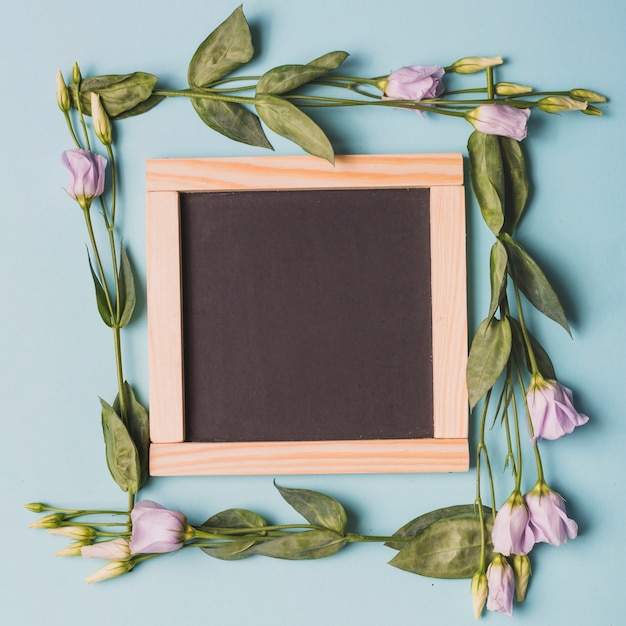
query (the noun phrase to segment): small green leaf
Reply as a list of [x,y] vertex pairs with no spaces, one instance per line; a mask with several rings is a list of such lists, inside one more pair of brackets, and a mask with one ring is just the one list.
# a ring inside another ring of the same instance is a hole
[[256,554],[288,560],[308,560],[326,557],[338,552],[346,543],[346,538],[330,530],[312,530],[301,532],[293,532],[286,535],[258,543],[250,549]]
[[[256,513],[245,509],[229,509],[213,516],[206,521],[202,526],[208,528],[248,528],[252,530],[267,526],[266,520]],[[212,547],[202,548],[203,552],[212,557],[224,560],[239,560],[253,555],[248,549],[257,543],[254,539],[244,538],[238,540],[235,535],[233,541],[225,541]]]
[[[437,520],[429,525],[413,540],[405,545],[389,563],[395,567],[427,577],[448,579],[471,578],[479,566],[482,541],[482,531],[480,519],[476,513]],[[492,559],[492,545],[487,541],[487,561]],[[486,521],[486,536],[490,537],[491,516]]]
[[265,134],[258,117],[239,104],[207,99],[193,98],[191,102],[198,115],[209,127],[230,139],[246,144],[264,148],[273,149]]
[[491,303],[488,317],[493,317],[499,306],[506,291],[508,257],[504,246],[498,239],[491,248],[490,263]]
[[188,82],[191,87],[205,87],[222,78],[249,61],[252,57],[254,52],[249,26],[244,15],[241,4],[232,14],[209,35],[198,48],[191,59],[188,70]]
[[268,71],[259,79],[256,89],[257,94],[265,93],[277,95],[291,91],[327,73],[341,64],[348,55],[344,52],[336,51],[322,56],[306,65],[300,65],[296,64],[279,66]]
[[102,320],[107,326],[112,327],[113,323],[111,314],[105,291],[101,283],[94,270],[89,253],[88,254],[89,266],[95,289],[97,308]]
[[510,324],[507,318],[500,320],[492,318],[487,318],[480,325],[475,334],[471,344],[467,366],[467,381],[470,409],[473,409],[482,396],[495,384],[503,370],[510,356],[512,341]]
[[562,326],[567,332],[571,334],[565,313],[556,293],[541,269],[525,250],[507,234],[502,236],[502,240],[507,249],[509,260],[509,269],[514,280],[519,288],[529,301],[542,313]]
[[524,211],[529,193],[529,186],[525,161],[520,142],[514,139],[500,136],[499,139],[504,170],[505,182],[505,220],[504,231],[510,234],[514,231]]
[[[452,519],[458,517],[476,516],[477,512],[477,507],[473,504],[466,504],[464,505],[455,505],[435,510],[422,515],[412,520],[394,533],[394,537],[414,537],[418,535],[433,523],[443,519]],[[384,544],[393,549],[399,550],[408,544],[406,541],[391,541]],[[485,518],[491,515],[491,509],[487,507],[483,507]]]
[[[535,358],[539,371],[544,378],[553,380],[557,379],[552,362],[548,354],[542,346],[531,333],[527,331]],[[525,341],[524,340],[521,327],[519,321],[509,315],[509,320],[511,325],[513,344],[523,358],[528,371],[532,373],[532,367]]]
[[[84,79],[80,84],[80,102],[83,113],[91,116],[91,92],[99,93],[104,108],[111,118],[127,117],[130,111],[135,109],[139,112],[144,112],[135,108],[149,99],[158,80],[157,76],[143,72],[135,72],[130,74],[120,75],[103,75]],[[77,107],[76,85],[72,84],[70,88],[73,106]],[[151,100],[149,108],[159,103]]]
[[139,115],[147,112],[157,106],[160,102],[164,100],[166,96],[152,95],[150,97],[128,110],[117,115],[115,119],[119,120]]
[[499,141],[498,137],[494,135],[487,135],[475,130],[470,136],[468,143],[468,149],[470,165],[470,177],[473,189],[481,210],[483,218],[490,229],[496,236],[500,233],[504,223],[505,179]]
[[134,279],[132,267],[124,246],[121,244],[120,255],[119,281],[120,293],[120,307],[121,313],[118,325],[121,328],[127,326],[131,319],[136,303],[136,295]]
[[100,400],[102,407],[102,423],[106,452],[106,458],[110,473],[122,490],[137,494],[140,488],[140,466],[138,453],[134,443],[124,423],[111,406],[101,399]]
[[256,108],[260,117],[271,130],[295,143],[307,152],[315,156],[326,159],[334,165],[334,152],[329,140],[321,129],[316,123],[293,104],[281,98],[268,94],[259,94],[256,98]]
[[340,534],[344,533],[347,523],[347,516],[344,508],[338,501],[331,497],[318,492],[304,489],[297,489],[285,488],[277,486],[277,488],[285,500],[312,525],[322,527]]

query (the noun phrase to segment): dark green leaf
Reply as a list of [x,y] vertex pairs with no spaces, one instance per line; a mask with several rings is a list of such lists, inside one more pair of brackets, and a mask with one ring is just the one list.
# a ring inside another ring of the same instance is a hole
[[165,99],[165,96],[156,95],[152,95],[132,108],[118,115],[114,118],[118,120],[139,115],[147,112],[158,105],[161,101]]
[[[400,569],[428,577],[450,579],[471,578],[479,567],[482,541],[481,524],[477,514],[441,519],[430,524],[413,540],[405,545],[389,563]],[[492,559],[492,545],[487,541],[487,561]],[[486,521],[486,537],[490,537],[491,516]]]
[[188,82],[191,87],[205,87],[222,78],[249,61],[252,57],[254,52],[250,30],[242,9],[241,4],[230,16],[211,33],[197,49],[190,62],[188,70]]
[[467,382],[470,406],[472,410],[482,396],[494,385],[505,367],[510,355],[512,341],[510,325],[507,318],[500,320],[488,318],[481,323],[475,334],[471,344],[467,367]]
[[297,489],[285,488],[277,486],[277,488],[285,500],[312,525],[322,527],[333,531],[340,534],[344,533],[347,523],[347,516],[343,507],[338,501],[331,497],[321,493],[304,489]]
[[[256,513],[245,509],[230,509],[215,515],[207,520],[202,526],[208,528],[222,529],[227,528],[248,528],[252,530],[266,526],[267,524],[266,520]],[[253,555],[247,550],[257,542],[253,539],[239,539],[235,538],[231,541],[226,541],[216,544],[214,547],[202,548],[203,552],[210,556],[224,560],[239,560]]]
[[510,234],[514,231],[525,209],[529,191],[529,186],[525,161],[520,142],[512,138],[500,136],[499,139],[504,168],[505,184],[505,220],[504,231]]
[[250,549],[256,554],[276,558],[292,560],[304,560],[321,558],[332,555],[345,546],[346,539],[340,535],[330,530],[312,530],[301,532],[293,532],[281,537],[258,543]]
[[274,68],[265,73],[258,81],[256,89],[257,94],[265,93],[277,95],[291,91],[323,75],[339,66],[348,55],[344,52],[335,51],[327,54],[305,65],[285,65]]
[[94,270],[89,253],[88,254],[89,266],[95,289],[97,308],[102,320],[107,326],[112,327],[113,325],[112,316],[104,289]]
[[204,123],[214,130],[229,138],[250,145],[272,149],[272,146],[265,135],[258,117],[239,104],[207,99],[195,98],[191,101],[194,108]]
[[131,264],[124,246],[121,244],[120,255],[119,281],[120,293],[120,307],[121,313],[118,325],[121,328],[125,327],[130,321],[136,304],[136,296],[134,278]]
[[502,240],[507,249],[509,260],[509,270],[518,287],[530,302],[542,313],[562,326],[567,332],[571,334],[564,310],[554,290],[541,269],[525,250],[508,235],[503,235]]
[[[119,75],[103,75],[84,79],[80,85],[80,99],[82,112],[91,116],[91,92],[99,93],[104,108],[111,118],[127,117],[131,111],[149,99],[158,80],[157,76],[143,72],[135,72],[131,74]],[[77,107],[76,86],[72,84],[70,90],[74,106]],[[151,101],[148,109],[158,103]],[[142,112],[139,108],[135,110]]]
[[334,154],[332,146],[321,128],[309,117],[294,105],[284,99],[268,94],[259,94],[256,99],[256,109],[264,123],[276,133],[294,142],[307,152],[313,155],[325,159],[334,165]]
[[[476,516],[478,508],[472,504],[465,505],[456,505],[435,510],[422,515],[412,520],[393,534],[397,537],[414,537],[418,535],[433,523],[443,519],[450,519],[458,517]],[[408,544],[406,541],[389,541],[385,545],[398,551]],[[483,507],[485,517],[491,516],[491,509],[487,507]]]
[[[533,352],[539,371],[544,378],[553,380],[557,379],[552,362],[548,354],[542,346],[531,333],[527,331]],[[509,316],[509,320],[511,325],[513,344],[523,358],[528,371],[532,373],[532,367],[525,341],[524,340],[521,327],[518,320]]]
[[106,458],[110,473],[122,490],[137,493],[140,488],[140,476],[141,472],[138,453],[134,443],[124,423],[111,406],[101,399],[100,400],[102,407],[102,423],[106,452]]
[[498,136],[484,134],[475,130],[470,136],[468,144],[471,183],[483,217],[490,230],[497,236],[500,232],[504,224],[505,178]]
[[490,258],[491,301],[488,318],[490,318],[494,316],[499,306],[506,291],[507,277],[507,267],[508,259],[505,246],[499,241],[496,241],[492,247]]

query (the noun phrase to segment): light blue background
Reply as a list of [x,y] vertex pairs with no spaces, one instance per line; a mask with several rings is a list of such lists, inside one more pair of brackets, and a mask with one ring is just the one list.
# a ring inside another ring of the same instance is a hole
[[[293,563],[260,558],[231,563],[212,560],[191,551],[155,560],[120,579],[88,587],[82,579],[100,565],[90,560],[54,557],[66,541],[26,527],[37,517],[21,507],[28,501],[47,501],[61,505],[123,507],[126,500],[110,479],[104,463],[97,395],[111,399],[115,392],[110,332],[97,320],[84,245],[86,237],[79,209],[64,195],[65,174],[58,155],[71,144],[55,101],[54,71],[62,68],[68,76],[75,59],[85,75],[143,70],[160,75],[164,86],[184,88],[187,62],[202,39],[235,9],[236,3],[219,0],[111,0],[106,3],[51,0],[0,1],[0,66],[3,83],[0,104],[0,226],[2,398],[0,450],[2,491],[0,622],[13,626],[37,624],[192,624],[306,626],[458,625],[473,623],[468,582],[420,578],[385,565],[393,552],[381,545],[353,546],[326,560]],[[428,1],[323,0],[300,2],[249,0],[244,7],[256,40],[255,74],[286,62],[306,62],[333,48],[351,52],[345,71],[377,76],[405,64],[446,64],[466,55],[503,55],[508,62],[497,78],[552,89],[587,87],[610,95],[605,117],[533,115],[525,145],[535,186],[531,207],[519,230],[519,239],[538,259],[560,292],[572,323],[573,341],[553,323],[533,318],[533,327],[552,355],[561,381],[574,389],[578,406],[591,417],[589,424],[564,440],[543,445],[548,482],[568,499],[569,512],[580,524],[580,538],[564,547],[539,546],[533,553],[534,574],[527,602],[515,608],[515,624],[619,626],[626,623],[624,530],[626,458],[624,315],[626,300],[624,230],[626,4],[622,0]],[[122,168],[119,224],[141,276],[145,273],[144,164],[151,157],[259,155],[262,151],[230,142],[203,127],[186,101],[167,101],[149,114],[117,125]],[[388,534],[423,511],[473,500],[475,470],[463,475],[277,477],[281,484],[321,490],[346,503],[354,532]],[[463,152],[471,127],[462,121],[389,110],[337,111],[319,118],[339,153]],[[267,477],[155,479],[142,495],[183,510],[195,522],[231,506],[250,508],[277,522],[296,520]],[[472,202],[468,205],[470,314],[472,327],[485,315],[488,301],[487,263],[491,237]],[[145,401],[148,392],[145,311],[125,335],[126,372]],[[277,154],[299,154],[297,147],[272,136]],[[487,623],[502,623],[505,617],[488,614]]]

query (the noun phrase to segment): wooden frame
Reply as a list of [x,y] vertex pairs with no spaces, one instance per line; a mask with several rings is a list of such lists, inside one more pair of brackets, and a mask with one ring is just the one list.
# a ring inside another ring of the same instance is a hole
[[[261,157],[218,159],[156,159],[147,162],[147,264],[151,424],[150,473],[154,475],[200,475],[378,473],[466,471],[469,465],[468,440],[468,411],[465,378],[467,347],[465,237],[465,217],[462,158],[460,154],[430,154],[426,155],[358,156],[338,156],[334,167],[315,157]],[[430,187],[433,387],[434,437],[427,439],[329,441],[193,443],[185,441],[183,359],[179,193],[199,191],[389,188]]]

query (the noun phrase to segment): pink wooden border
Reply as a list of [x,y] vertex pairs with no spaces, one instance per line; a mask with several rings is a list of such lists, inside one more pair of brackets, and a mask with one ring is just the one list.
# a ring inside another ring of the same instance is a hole
[[[147,161],[148,214],[147,229],[151,433],[150,468],[151,475],[200,475],[427,472],[468,470],[469,460],[467,436],[468,416],[465,371],[467,348],[465,239],[465,223],[462,155],[458,154],[432,154],[424,155],[378,155],[338,156],[334,167],[315,157],[260,157],[221,159],[168,159]],[[184,442],[184,376],[183,367],[178,193],[189,191],[202,191],[335,188],[362,188],[425,187],[431,188],[431,273],[433,308],[434,439],[358,441],[210,443]]]

